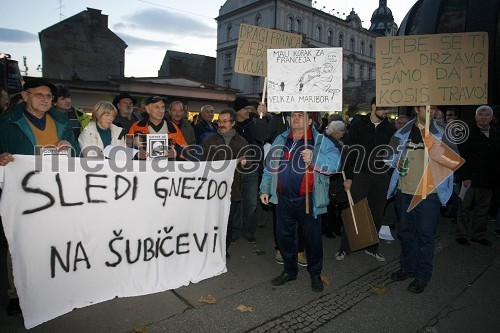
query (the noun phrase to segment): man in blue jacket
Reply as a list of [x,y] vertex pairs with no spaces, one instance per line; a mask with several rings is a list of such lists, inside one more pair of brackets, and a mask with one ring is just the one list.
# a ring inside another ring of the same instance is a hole
[[[464,162],[456,151],[456,147],[443,135],[444,129],[437,121],[433,119],[435,108],[431,107],[430,117],[431,121],[429,128],[430,134],[424,135],[426,112],[426,107],[420,106],[415,108],[416,118],[397,131],[391,139],[390,145],[395,153],[389,161],[390,166],[400,169],[393,172],[388,191],[388,197],[396,196],[395,204],[398,212],[399,222],[398,234],[401,241],[400,269],[391,275],[391,279],[395,281],[402,281],[414,277],[407,289],[414,294],[423,292],[431,278],[433,267],[434,244],[436,230],[440,217],[440,206],[447,203],[453,191],[453,172]],[[424,162],[426,148],[428,153],[426,170]],[[407,160],[407,166],[403,169],[402,157]]]
[[[311,127],[312,121],[306,112],[291,112],[291,128],[276,138],[268,154],[260,188],[260,198],[262,203],[266,205],[270,202],[277,205],[277,238],[284,262],[284,270],[279,276],[272,280],[272,285],[279,286],[296,279],[298,273],[297,264],[297,229],[300,224],[304,239],[308,264],[307,269],[311,277],[312,290],[316,292],[323,292],[323,283],[320,277],[323,263],[322,228],[318,215],[326,213],[329,200],[328,192],[329,186],[329,180],[328,175],[336,172],[340,158],[340,153],[330,140],[326,138]],[[310,212],[306,214],[306,193],[310,196],[309,204]],[[304,185],[308,176],[309,186]],[[305,123],[308,129],[306,134],[304,128]]]

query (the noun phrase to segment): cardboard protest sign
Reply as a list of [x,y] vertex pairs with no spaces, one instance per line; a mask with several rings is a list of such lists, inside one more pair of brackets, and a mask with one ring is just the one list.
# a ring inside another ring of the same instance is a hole
[[266,51],[269,49],[292,48],[300,48],[302,43],[302,35],[250,25],[242,23],[240,26],[237,50],[234,68],[235,72],[245,74],[256,76],[267,76]]
[[226,272],[225,257],[225,238],[230,205],[230,193],[236,160],[211,162],[170,162],[166,160],[133,161],[93,160],[73,158],[58,159],[59,167],[54,171],[54,158],[28,156],[16,155],[15,161],[0,169],[0,178],[4,193],[0,202],[0,211],[13,262],[14,277],[26,327],[31,328],[70,311],[114,298],[149,294],[176,288],[203,280]]
[[267,51],[268,57],[268,81],[267,90],[269,111],[329,111],[342,110],[342,61],[343,57],[342,48],[303,48],[299,49],[271,49]]
[[382,37],[376,38],[376,94],[378,106],[450,105],[471,105],[487,103],[488,69],[488,35],[484,32],[467,32],[469,33]]

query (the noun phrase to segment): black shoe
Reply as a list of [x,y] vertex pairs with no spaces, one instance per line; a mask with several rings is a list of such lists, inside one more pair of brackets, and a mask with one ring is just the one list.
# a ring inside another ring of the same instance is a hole
[[410,277],[414,277],[414,273],[412,272],[408,272],[401,269],[399,269],[399,270],[391,274],[391,276],[390,276],[393,281],[403,281]]
[[290,281],[296,280],[297,277],[288,275],[286,272],[282,272],[278,277],[274,278],[271,282],[271,284],[275,286],[279,286],[284,284]]
[[14,299],[10,299],[7,308],[7,312],[8,316],[12,316],[21,315],[22,313],[19,302],[19,299],[17,298],[12,298]]
[[324,234],[326,238],[330,238],[331,239],[336,238],[335,234],[332,232],[325,232]]
[[489,241],[485,239],[481,239],[477,240],[475,239],[471,239],[471,241],[478,243],[484,246],[492,246],[492,242]]
[[456,241],[458,243],[465,246],[469,246],[470,245],[469,241],[465,238],[457,238]]
[[313,291],[319,293],[323,292],[324,286],[320,276],[316,275],[315,276],[311,276],[311,286]]
[[423,281],[415,279],[413,282],[411,282],[407,289],[408,290],[413,293],[417,294],[422,293],[425,289],[427,285],[427,283]]

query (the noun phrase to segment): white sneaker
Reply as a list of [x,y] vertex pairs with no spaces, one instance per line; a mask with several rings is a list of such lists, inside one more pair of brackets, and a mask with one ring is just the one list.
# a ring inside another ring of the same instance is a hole
[[335,260],[340,261],[344,260],[345,256],[346,256],[346,252],[343,250],[338,251],[335,255]]
[[373,257],[378,261],[382,262],[386,261],[385,257],[379,253],[378,252],[374,252],[374,253],[367,250],[365,250],[365,254],[369,255]]
[[276,253],[275,259],[278,264],[282,264],[282,265],[284,264],[282,255],[280,251],[278,249]]
[[304,252],[298,252],[298,265],[303,267],[307,267],[307,260],[305,256]]

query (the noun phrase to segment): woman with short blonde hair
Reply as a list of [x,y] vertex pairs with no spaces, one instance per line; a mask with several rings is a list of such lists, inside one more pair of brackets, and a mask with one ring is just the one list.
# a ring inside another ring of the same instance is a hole
[[104,158],[103,149],[109,145],[118,145],[125,146],[125,134],[124,129],[113,124],[113,122],[118,112],[116,108],[112,103],[105,101],[98,101],[94,107],[92,114],[92,119],[88,126],[83,130],[78,139],[82,150],[81,157],[93,157]]

